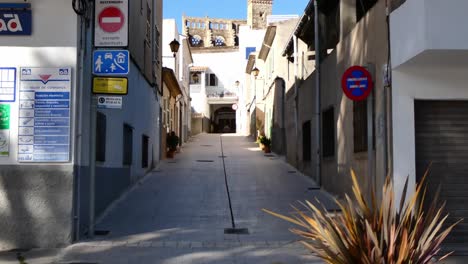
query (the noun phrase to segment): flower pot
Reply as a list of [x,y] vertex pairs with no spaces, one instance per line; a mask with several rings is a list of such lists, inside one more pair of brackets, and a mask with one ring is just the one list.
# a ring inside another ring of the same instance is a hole
[[264,145],[264,150],[263,148],[264,152],[265,153],[271,153],[271,151],[270,146],[266,145]]
[[174,158],[175,154],[175,150],[168,150],[167,153],[166,157],[170,159]]

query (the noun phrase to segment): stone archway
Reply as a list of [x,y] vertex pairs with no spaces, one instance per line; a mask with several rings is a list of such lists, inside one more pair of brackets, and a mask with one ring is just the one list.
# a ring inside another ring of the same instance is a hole
[[222,107],[214,111],[213,120],[213,128],[212,132],[217,133],[235,133],[236,131],[236,112],[230,107]]

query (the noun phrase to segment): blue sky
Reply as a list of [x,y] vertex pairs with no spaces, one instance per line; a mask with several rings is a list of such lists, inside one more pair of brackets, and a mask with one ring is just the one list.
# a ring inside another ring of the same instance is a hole
[[[178,25],[180,26],[182,14],[185,13],[186,16],[201,17],[208,16],[214,18],[223,18],[246,19],[247,11],[246,7],[247,5],[247,0],[165,0],[163,3],[163,18],[172,18],[176,19]],[[274,0],[273,7],[273,14],[275,15],[294,14],[301,15],[309,1],[310,0]]]

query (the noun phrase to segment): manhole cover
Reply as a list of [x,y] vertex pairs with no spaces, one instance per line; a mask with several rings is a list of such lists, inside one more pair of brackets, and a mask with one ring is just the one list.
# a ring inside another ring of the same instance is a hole
[[196,160],[196,162],[206,163],[215,162],[213,160]]
[[225,234],[242,234],[246,235],[249,234],[249,230],[246,228],[225,228],[224,231]]
[[94,233],[94,235],[99,236],[105,236],[109,234],[111,232],[108,230],[95,230]]

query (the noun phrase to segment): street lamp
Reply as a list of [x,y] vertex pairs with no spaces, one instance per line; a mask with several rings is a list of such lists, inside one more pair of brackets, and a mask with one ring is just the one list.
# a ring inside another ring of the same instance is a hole
[[256,78],[259,74],[260,69],[259,71],[259,69],[255,67],[256,68],[252,69],[252,74],[253,74],[255,78],[256,80]]
[[178,52],[180,45],[180,43],[175,39],[169,44],[170,46],[171,52],[173,52],[173,56],[176,57],[176,53]]

